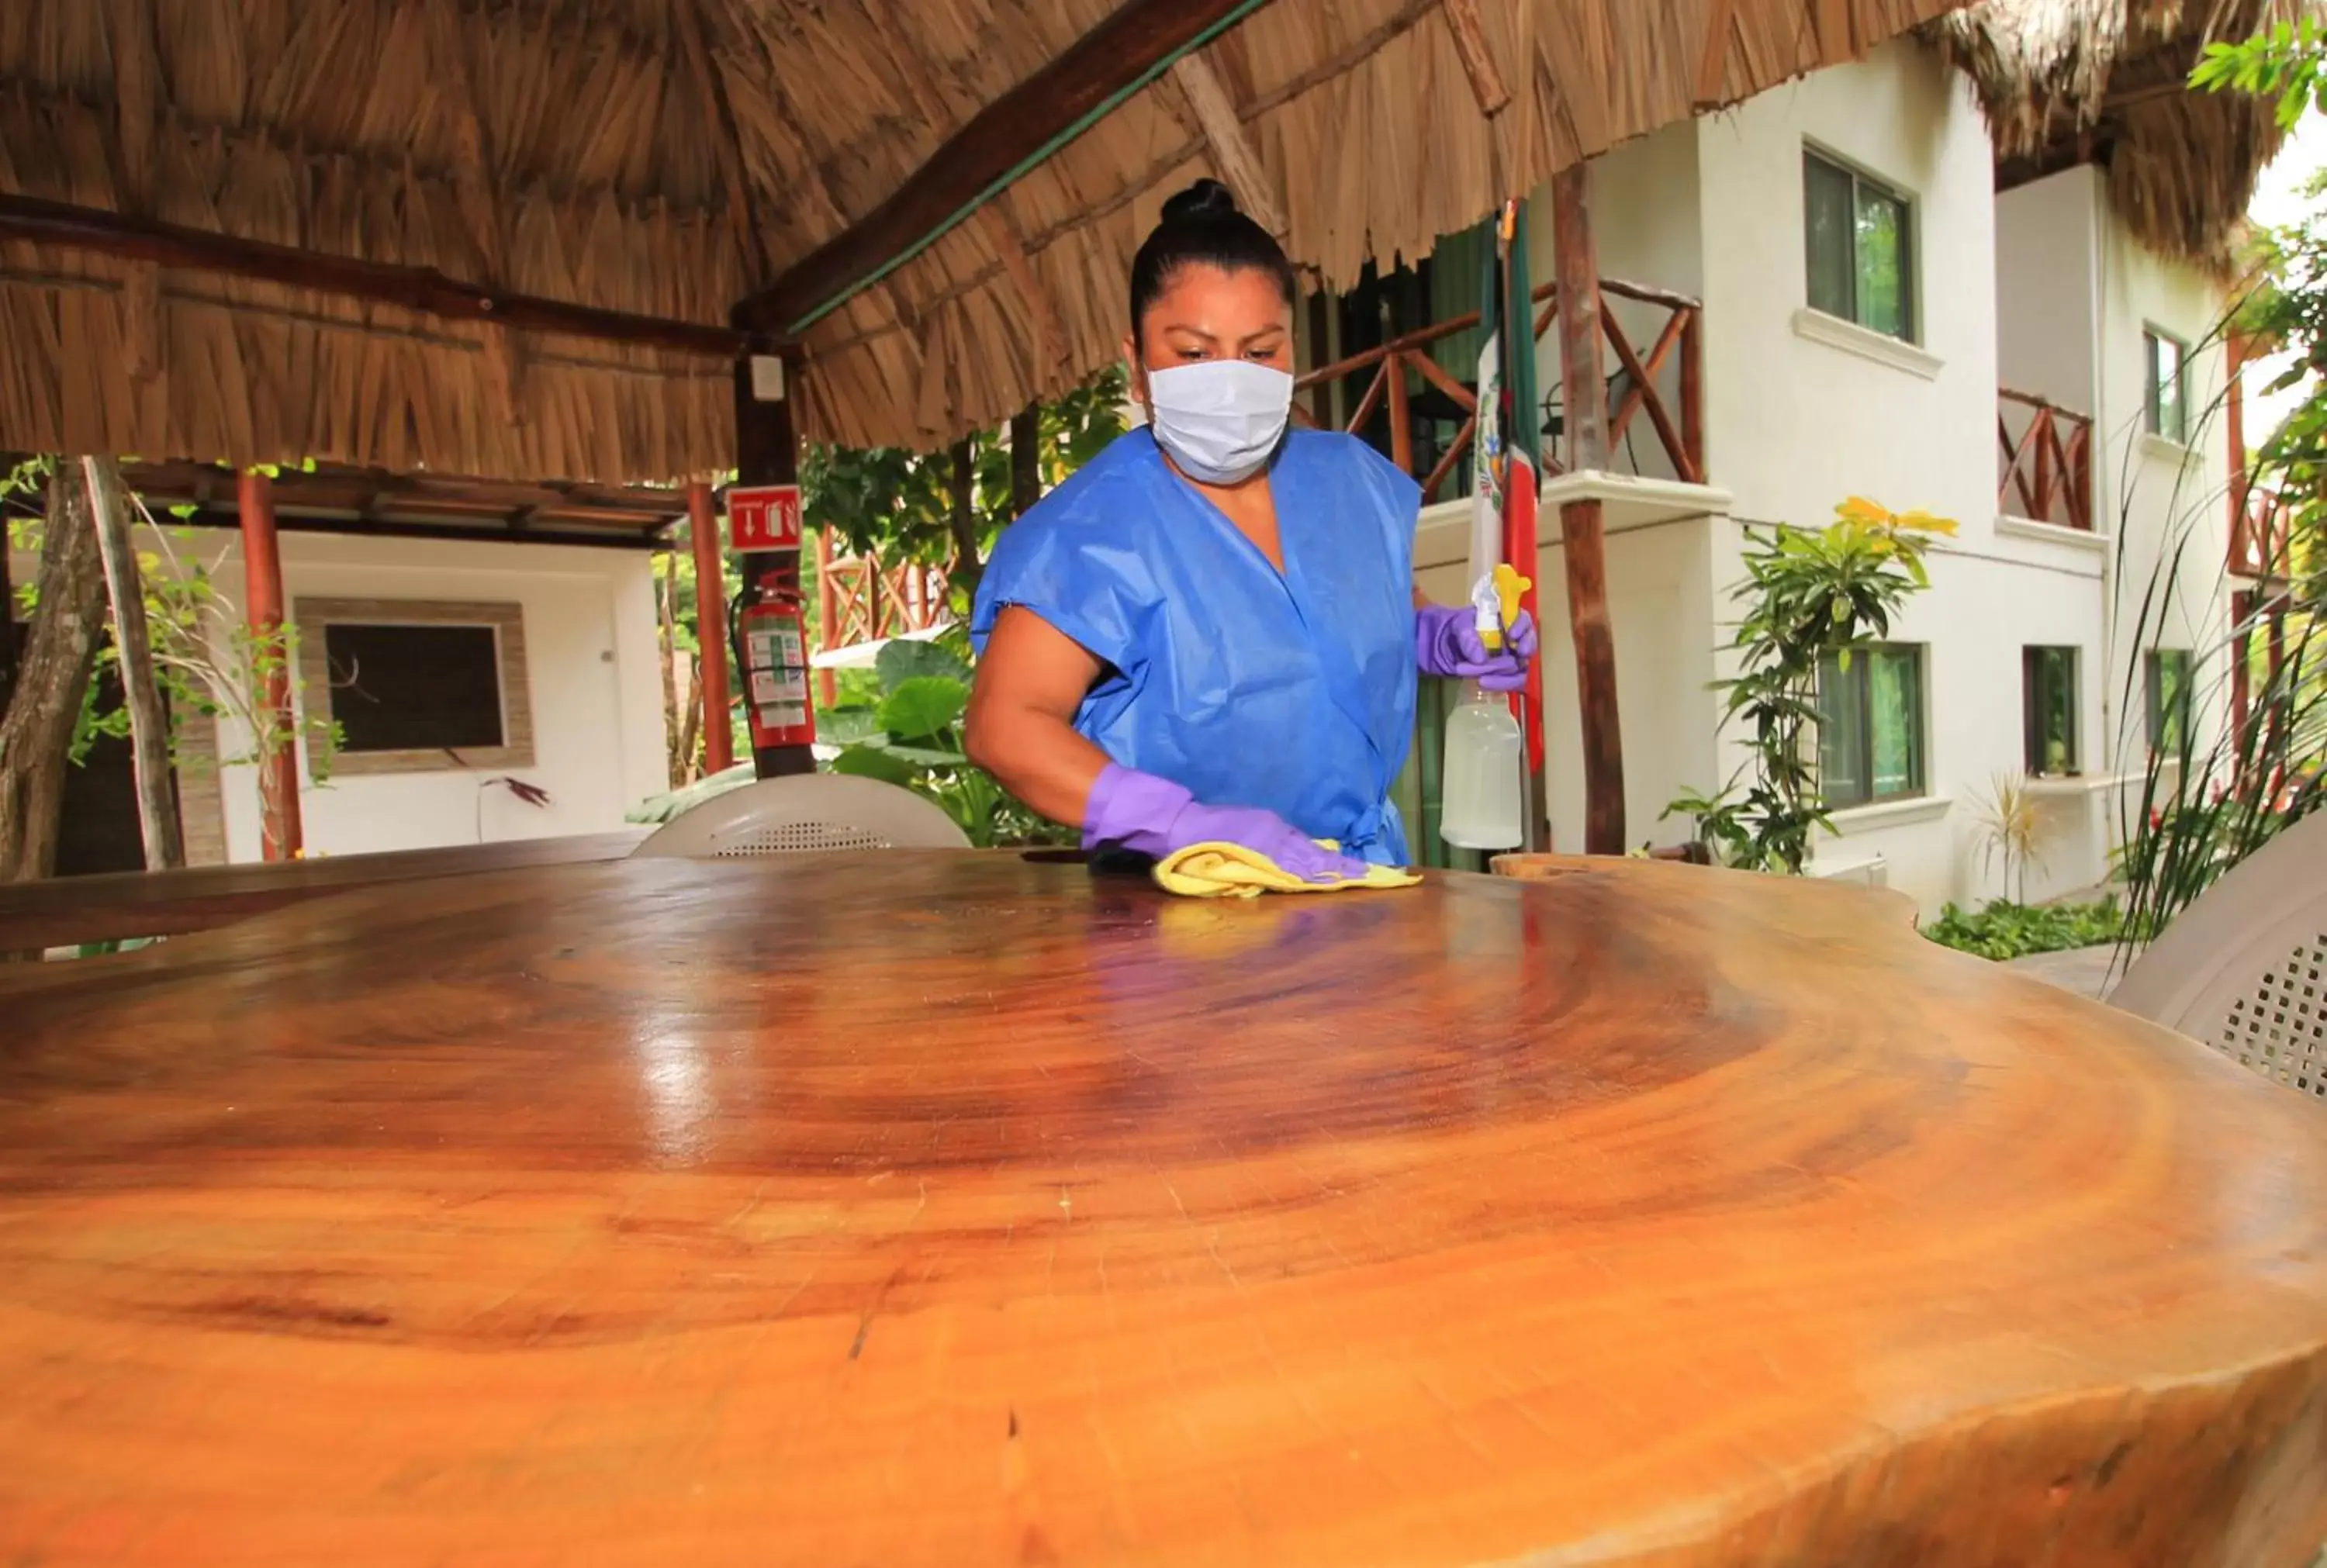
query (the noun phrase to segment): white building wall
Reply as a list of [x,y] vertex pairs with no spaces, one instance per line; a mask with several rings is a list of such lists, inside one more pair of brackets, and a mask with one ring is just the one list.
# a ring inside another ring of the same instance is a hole
[[[280,544],[287,602],[308,597],[516,602],[523,609],[536,765],[523,769],[445,767],[442,771],[335,777],[316,787],[302,756],[302,813],[307,854],[341,854],[614,830],[637,801],[667,787],[650,557],[643,552],[590,547],[359,537],[285,532]],[[209,565],[233,617],[242,615],[243,571],[236,536],[207,527],[165,542],[182,564]],[[260,858],[258,798],[253,770],[240,765],[220,770],[229,856],[238,863]],[[480,791],[480,781],[503,772],[540,787],[551,796],[547,807],[529,807],[500,788]],[[248,751],[248,734],[222,722],[219,754],[229,758]],[[13,564],[18,581],[29,581],[34,562],[20,555]]]
[[[1961,891],[1953,817],[2006,744],[2017,751],[2017,655],[1999,675],[1992,639],[1977,630],[1994,607],[2014,597],[1993,552],[1997,355],[1992,146],[1965,82],[1917,44],[1901,41],[1855,62],[1763,94],[1730,114],[1697,121],[1706,247],[1706,414],[1712,481],[1735,496],[1733,520],[1715,527],[1709,546],[1715,636],[1736,614],[1727,592],[1744,579],[1743,524],[1824,526],[1843,499],[1862,494],[1899,510],[1920,509],[1958,520],[1959,537],[1933,558],[1933,589],[1911,602],[1891,637],[1925,645],[1926,798],[1837,813],[1840,837],[1823,840],[1814,853],[1820,870],[1842,871],[1880,856],[1887,882],[1930,912]],[[1912,200],[1918,341],[1906,346],[1808,311],[1802,163],[1806,145],[1856,167]],[[1721,778],[1746,760],[1742,735],[1729,736]]]
[[2002,384],[2089,415],[2098,407],[2096,377],[2098,361],[2102,228],[2107,211],[2098,171],[2082,165],[1995,196],[1998,368]]
[[[1868,58],[1762,94],[1732,112],[1697,120],[1705,276],[1706,415],[1712,479],[1735,497],[1735,516],[1754,521],[1822,526],[1848,495],[1864,494],[1899,509],[1920,508],[1962,520],[1969,532],[1984,535],[1992,502],[1996,350],[1992,150],[1967,85],[1918,44],[1899,41]],[[1919,344],[1913,348],[1808,313],[1801,157],[1807,142],[1909,194],[1915,208]]]
[[[2191,266],[2166,260],[2135,243],[2113,212],[2106,212],[2100,299],[2103,331],[2098,356],[2099,421],[2107,441],[2097,481],[2101,525],[2124,542],[2115,570],[2113,677],[2099,694],[2108,725],[2093,733],[2116,737],[2110,751],[2095,757],[2096,767],[2141,770],[2146,714],[2139,679],[2143,652],[2152,646],[2195,650],[2200,657],[2201,686],[2210,672],[2225,686],[2201,714],[2201,733],[2225,717],[2227,669],[2221,651],[2229,634],[2229,458],[2221,408],[2228,370],[2221,330],[2227,303],[2221,287]],[[2189,444],[2182,448],[2145,434],[2145,364],[2142,333],[2157,328],[2193,346],[2187,387],[2191,407]],[[2154,582],[2167,600],[2143,622],[2143,600]],[[2120,690],[2129,668],[2135,679],[2129,702]]]

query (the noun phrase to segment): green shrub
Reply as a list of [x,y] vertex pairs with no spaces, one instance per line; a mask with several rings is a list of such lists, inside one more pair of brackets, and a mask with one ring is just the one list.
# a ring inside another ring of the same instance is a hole
[[2028,906],[2000,899],[1990,901],[1975,912],[1949,902],[1938,919],[1921,928],[1923,936],[1936,943],[1999,962],[2031,955],[2117,943],[2123,933],[2123,914],[2114,898],[2095,903]]

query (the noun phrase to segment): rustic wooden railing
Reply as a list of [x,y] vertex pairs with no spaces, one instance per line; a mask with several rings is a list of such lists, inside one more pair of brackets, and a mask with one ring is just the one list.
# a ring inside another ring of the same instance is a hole
[[2086,531],[2092,530],[2092,418],[2036,396],[2006,388],[1998,388],[1998,428],[2000,446],[1999,509],[2010,515]]
[[[944,618],[950,565],[885,565],[878,558],[836,555],[834,537],[829,529],[818,531],[817,546],[819,649],[832,649],[928,629]],[[818,678],[820,699],[829,708],[836,697],[835,677],[827,670]]]
[[2229,570],[2235,576],[2270,582],[2284,582],[2292,573],[2293,509],[2283,493],[2274,489],[2248,483],[2241,502],[2233,514]]
[[[1702,399],[1702,304],[1692,297],[1616,279],[1603,279],[1602,327],[1620,367],[1607,389],[1607,442],[1612,451],[1622,442],[1635,417],[1645,412],[1673,473],[1687,483],[1706,482]],[[1386,343],[1304,373],[1296,379],[1295,419],[1314,427],[1318,418],[1300,395],[1369,370],[1373,371],[1343,428],[1357,434],[1387,409],[1393,462],[1421,482],[1427,504],[1472,449],[1477,425],[1477,390],[1436,362],[1428,350],[1442,340],[1478,326],[1481,315],[1475,311],[1399,336]],[[1411,378],[1417,377],[1461,409],[1465,416],[1454,437],[1425,473],[1416,471]],[[1617,316],[1609,295],[1661,308],[1667,313],[1644,354],[1636,346]],[[1547,283],[1534,290],[1533,337],[1539,341],[1556,316],[1556,285]],[[1547,448],[1543,456],[1547,472],[1566,471],[1564,453]],[[1677,384],[1670,401],[1659,382],[1677,355]]]

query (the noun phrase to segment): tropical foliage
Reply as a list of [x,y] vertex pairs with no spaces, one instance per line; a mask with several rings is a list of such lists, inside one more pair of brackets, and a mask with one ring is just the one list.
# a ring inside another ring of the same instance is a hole
[[2114,900],[2090,903],[2031,907],[1998,898],[1972,911],[1948,903],[1939,919],[1921,928],[1923,936],[1942,945],[1995,961],[2005,961],[2034,954],[2103,946],[2117,941],[2126,929],[2123,912]]
[[[1025,486],[1014,475],[1014,433],[999,430],[977,432],[965,443],[970,487],[966,498],[957,486],[958,449],[922,453],[897,447],[861,449],[810,445],[800,464],[804,519],[808,526],[833,529],[853,554],[876,555],[886,565],[952,563],[956,592],[969,593],[999,531],[1016,515]],[[1018,435],[1033,427],[1039,458],[1032,472],[1034,494],[1049,490],[1123,432],[1124,375],[1115,367],[1014,423]]]
[[[267,630],[254,630],[217,589],[215,565],[179,549],[197,537],[191,527],[164,525],[138,500],[135,502],[149,548],[138,551],[137,563],[154,677],[170,714],[172,762],[180,766],[179,741],[190,723],[228,718],[248,740],[245,750],[221,760],[228,764],[256,764],[304,741],[310,779],[319,786],[328,781],[341,737],[337,724],[321,716],[284,718],[266,699],[268,686],[279,674],[299,690],[298,628],[287,623]],[[118,695],[118,646],[109,636],[99,647],[95,672],[84,689],[69,759],[79,767],[99,738],[127,738],[130,720]],[[28,459],[0,479],[0,505],[53,481],[61,465],[51,457]],[[28,509],[6,518],[8,544],[27,554],[38,554],[44,522]],[[27,582],[15,587],[22,615],[28,621],[37,608],[37,585]]]
[[[2294,411],[2261,444],[2243,481],[2276,501],[2288,535],[2282,577],[2258,584],[2212,646],[2200,649],[2173,700],[2177,711],[2148,753],[2139,797],[2128,817],[2119,869],[2126,886],[2126,927],[2132,937],[2157,931],[2229,870],[2327,800],[2327,236],[2320,219],[2327,187],[2314,181],[2306,192],[2312,210],[2302,221],[2259,236],[2256,283],[2224,325],[2287,356],[2289,364],[2267,389],[2298,395]],[[2275,98],[2281,124],[2292,127],[2327,110],[2327,28],[2309,18],[2245,41],[2210,44],[2191,79],[2200,88]],[[2191,553],[2187,542],[2217,497],[2195,502],[2180,546],[2168,551],[2143,588],[2133,646],[2160,646],[2186,574],[2202,578],[2219,570],[2210,549]]]
[[1898,514],[1862,497],[1839,505],[1835,521],[1821,529],[1746,529],[1745,578],[1731,594],[1743,611],[1729,644],[1737,657],[1739,674],[1720,682],[1724,724],[1742,723],[1752,756],[1716,793],[1684,792],[1664,814],[1693,817],[1699,835],[1725,865],[1799,875],[1808,863],[1814,832],[1831,829],[1818,781],[1818,671],[1829,656],[1846,670],[1855,648],[1887,636],[1892,617],[1910,596],[1930,585],[1923,558],[1932,537],[1954,534],[1956,523],[1919,511]]
[[893,640],[878,655],[878,697],[826,711],[819,722],[825,740],[843,746],[832,767],[836,772],[874,778],[911,789],[942,807],[977,847],[1066,842],[1071,835],[1016,801],[965,755],[960,724],[967,706],[971,669],[968,650],[959,634],[930,642]]

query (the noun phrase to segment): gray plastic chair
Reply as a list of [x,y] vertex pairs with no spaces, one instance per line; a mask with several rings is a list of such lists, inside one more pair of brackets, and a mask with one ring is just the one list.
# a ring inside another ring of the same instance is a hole
[[632,851],[632,856],[726,858],[884,849],[967,849],[970,840],[939,807],[902,788],[856,776],[815,773],[753,782],[715,797],[662,826]]
[[2280,833],[2200,895],[2135,962],[2107,1001],[2112,1004],[2193,1037],[2257,1072],[2327,1105],[2327,811],[2319,811]]

